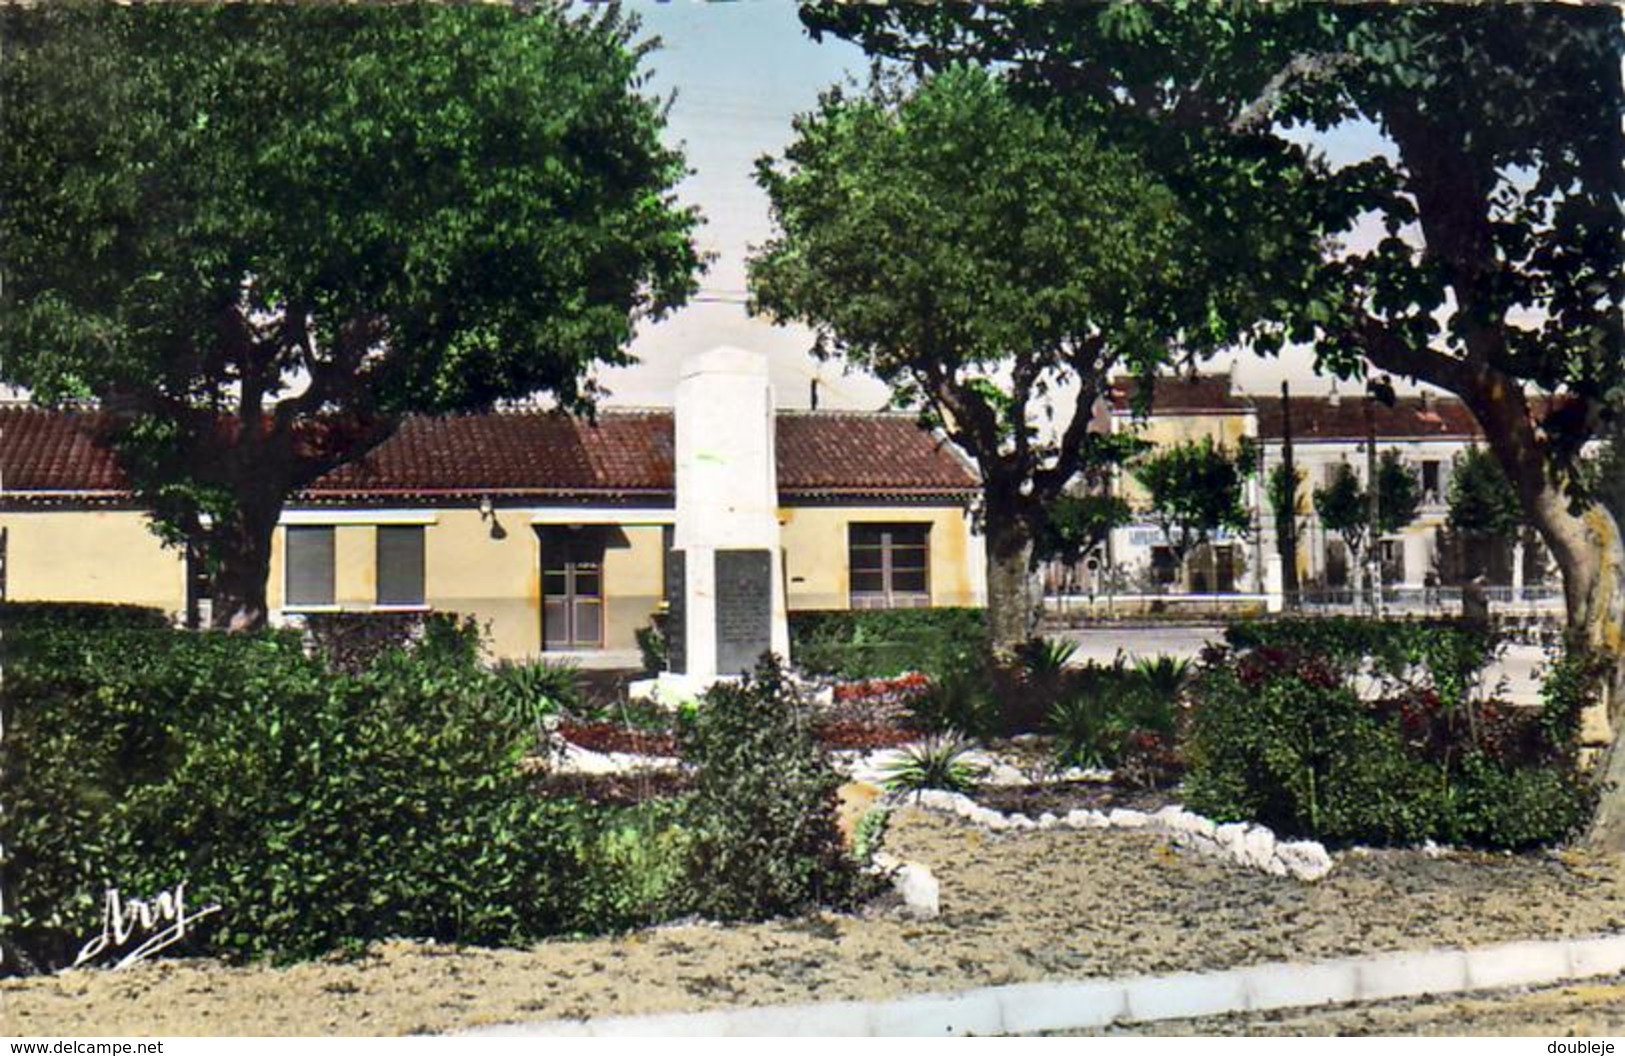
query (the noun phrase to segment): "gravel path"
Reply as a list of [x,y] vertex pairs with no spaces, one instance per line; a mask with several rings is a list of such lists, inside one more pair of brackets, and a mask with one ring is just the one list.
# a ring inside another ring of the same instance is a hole
[[0,1033],[65,1035],[397,1033],[432,1032],[521,1020],[692,1010],[727,1005],[875,998],[1064,977],[1109,976],[1224,967],[1282,959],[1314,959],[1400,949],[1590,934],[1625,928],[1625,871],[1612,864],[1552,857],[1456,856],[1434,859],[1410,851],[1341,856],[1331,876],[1313,886],[1181,852],[1145,832],[1055,830],[994,835],[947,817],[907,810],[894,816],[887,849],[933,867],[942,883],[943,916],[927,923],[878,912],[862,918],[833,916],[727,928],[700,924],[659,928],[617,938],[543,943],[529,950],[462,950],[401,941],[380,944],[355,961],[310,963],[284,969],[226,967],[210,962],[159,962],[122,973],[91,972],[0,982]]

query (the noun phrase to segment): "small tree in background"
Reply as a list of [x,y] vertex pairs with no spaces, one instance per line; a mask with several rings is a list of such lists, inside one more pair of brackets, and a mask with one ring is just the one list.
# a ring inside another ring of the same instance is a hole
[[1207,436],[1199,440],[1164,446],[1144,457],[1130,471],[1146,492],[1150,517],[1158,524],[1181,572],[1190,553],[1221,529],[1245,535],[1252,523],[1243,495],[1243,483],[1256,469],[1256,453],[1251,446],[1244,446],[1233,454]]
[[1296,575],[1297,543],[1304,478],[1304,472],[1295,466],[1277,464],[1270,472],[1267,483],[1267,495],[1274,521],[1285,582],[1289,598],[1294,597],[1298,588]]
[[[1377,541],[1369,537],[1371,528],[1369,493],[1350,466],[1342,464],[1332,483],[1313,492],[1313,504],[1323,526],[1341,536],[1350,552],[1351,563],[1356,567],[1367,567],[1368,547]],[[1397,533],[1416,519],[1422,500],[1420,482],[1396,450],[1390,449],[1382,453],[1377,470],[1378,510],[1376,529],[1378,537]]]
[[1395,534],[1415,521],[1420,510],[1422,499],[1421,485],[1416,473],[1404,460],[1397,450],[1390,449],[1382,453],[1377,471],[1378,503],[1378,530],[1383,535]]
[[1475,445],[1457,455],[1453,460],[1447,499],[1448,506],[1447,523],[1453,531],[1484,537],[1508,537],[1517,533],[1525,524],[1517,496],[1496,459],[1486,450]]
[[1351,466],[1342,463],[1329,484],[1313,491],[1313,506],[1324,529],[1340,536],[1349,552],[1351,569],[1362,567],[1369,525],[1368,496]]

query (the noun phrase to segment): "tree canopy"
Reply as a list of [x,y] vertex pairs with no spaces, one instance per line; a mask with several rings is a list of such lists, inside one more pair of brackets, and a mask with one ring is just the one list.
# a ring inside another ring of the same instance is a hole
[[757,169],[779,231],[750,261],[755,306],[778,322],[805,322],[817,332],[816,352],[838,356],[890,383],[900,405],[915,405],[976,461],[982,473],[990,569],[990,605],[995,641],[1011,645],[1031,630],[1033,599],[1025,594],[1033,543],[1043,524],[1045,507],[1092,465],[1121,458],[1116,439],[1088,433],[1093,408],[1114,368],[1145,375],[1177,355],[1210,348],[1236,331],[1223,295],[1241,279],[1208,276],[1174,194],[1147,175],[1132,154],[1104,146],[1100,137],[1076,131],[1045,108],[1019,101],[985,70],[955,66],[906,89],[879,88],[864,96],[833,89],[795,123],[796,138],[780,159],[763,159]]
[[636,27],[611,11],[570,17],[548,4],[527,12],[488,5],[67,5],[8,7],[0,15],[7,60],[0,67],[0,196],[9,204],[0,217],[0,347],[8,381],[28,386],[39,401],[97,400],[127,478],[171,538],[191,537],[217,566],[216,599],[251,624],[261,619],[270,534],[286,496],[386,437],[402,413],[483,409],[502,399],[546,391],[577,407],[592,396],[579,382],[590,363],[621,361],[636,318],[681,304],[694,287],[696,216],[672,199],[684,161],[660,142],[663,108],[643,95]]
[[1244,535],[1253,527],[1243,491],[1244,482],[1256,469],[1256,452],[1245,448],[1236,452],[1227,451],[1207,436],[1197,440],[1163,446],[1144,456],[1131,467],[1132,476],[1146,489],[1149,515],[1159,526],[1179,563],[1221,529]]
[[1453,530],[1477,535],[1512,537],[1526,524],[1516,496],[1500,466],[1489,452],[1474,444],[1454,459],[1447,493],[1448,523]]
[[[1618,519],[1595,498],[1579,452],[1625,412],[1625,132],[1620,123],[1625,27],[1612,6],[1541,3],[1455,4],[1209,3],[1181,0],[1160,4],[856,4],[804,2],[801,17],[815,34],[834,33],[859,41],[872,54],[930,70],[969,60],[996,66],[1015,88],[1063,108],[1080,127],[1102,129],[1115,147],[1135,150],[1203,233],[1231,229],[1239,247],[1310,232],[1319,240],[1312,260],[1280,254],[1258,278],[1265,325],[1253,328],[1251,347],[1269,353],[1289,340],[1312,344],[1322,368],[1349,376],[1369,368],[1438,385],[1465,401],[1528,515],[1562,571],[1572,640],[1612,658],[1609,699],[1615,729],[1625,729],[1625,544]],[[1364,159],[1337,165],[1301,145],[1305,131],[1341,126],[1379,133],[1385,145]],[[1617,793],[1604,796],[1595,831],[1599,844],[1625,850],[1625,752],[1612,751],[1604,768]]]

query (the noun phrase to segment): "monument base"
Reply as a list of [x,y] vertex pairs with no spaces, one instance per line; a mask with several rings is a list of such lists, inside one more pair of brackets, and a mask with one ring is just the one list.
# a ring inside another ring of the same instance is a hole
[[704,692],[719,682],[737,683],[740,676],[696,676],[667,671],[651,678],[630,682],[627,686],[628,700],[652,703],[665,710],[676,711],[685,705],[698,703]]

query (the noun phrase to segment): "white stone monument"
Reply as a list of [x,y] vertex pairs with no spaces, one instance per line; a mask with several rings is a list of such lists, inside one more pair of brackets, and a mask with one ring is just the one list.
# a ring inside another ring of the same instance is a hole
[[789,649],[782,554],[779,537],[774,398],[764,355],[727,346],[691,356],[683,365],[674,403],[676,508],[673,550],[668,566],[670,673],[663,683],[696,692],[719,677],[735,676],[754,667],[760,653],[769,650],[788,660]]

